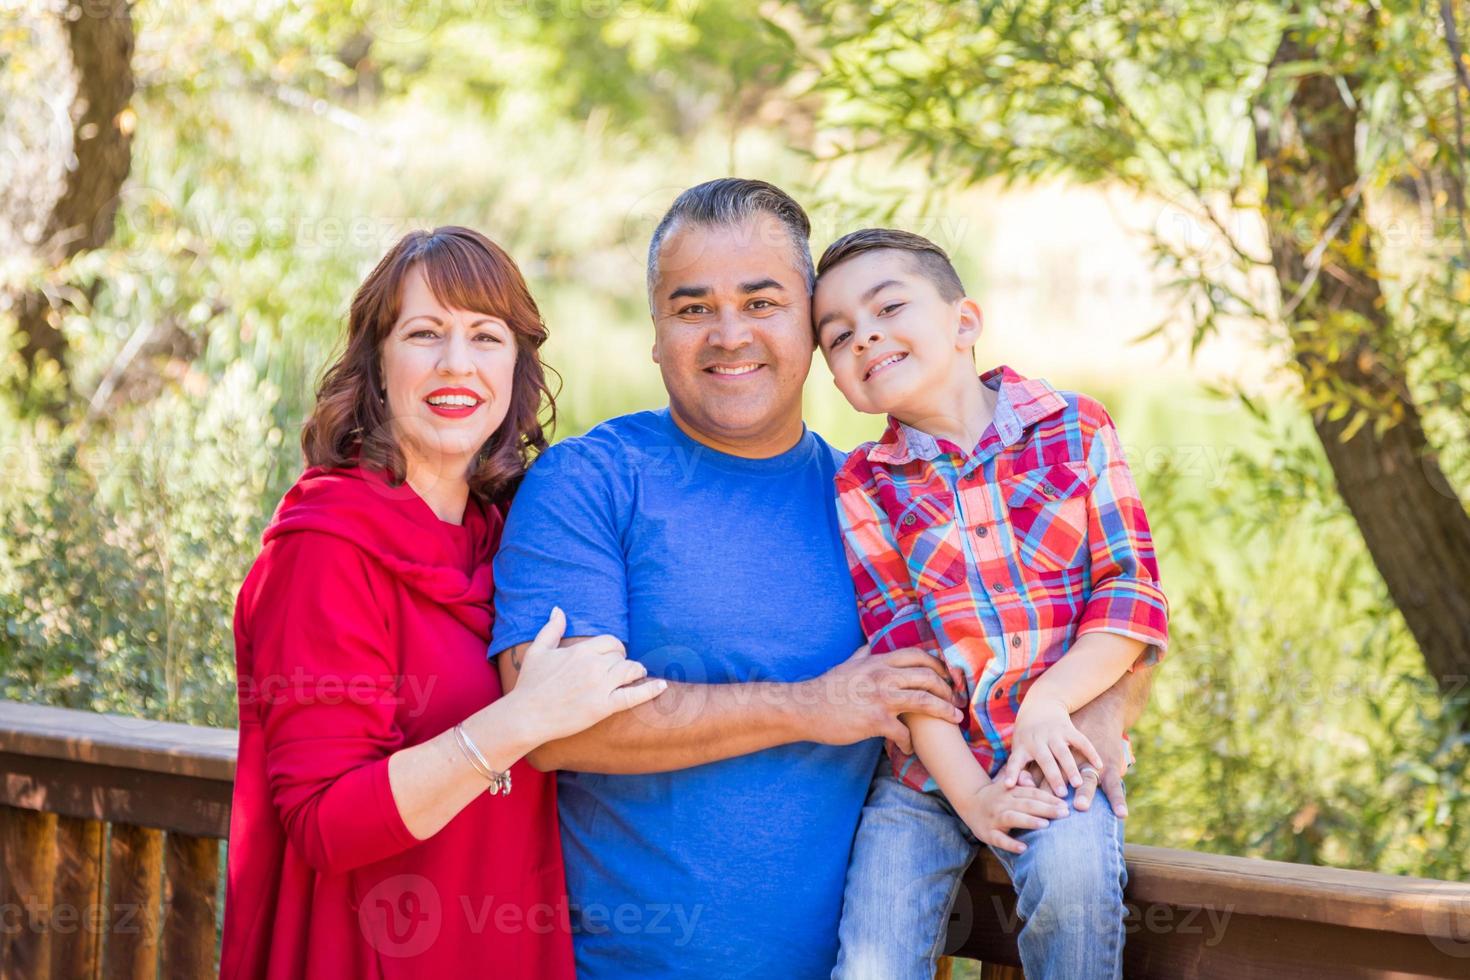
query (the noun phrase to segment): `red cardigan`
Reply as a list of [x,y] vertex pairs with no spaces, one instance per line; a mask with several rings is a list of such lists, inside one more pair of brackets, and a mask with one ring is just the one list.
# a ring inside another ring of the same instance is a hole
[[234,623],[239,691],[240,741],[228,853],[228,878],[221,966],[222,980],[491,976],[499,978],[572,978],[574,973],[553,777],[517,762],[510,796],[481,795],[431,838],[420,842],[405,826],[389,791],[388,758],[395,750],[430,739],[502,695],[498,674],[485,657],[493,618],[491,561],[502,527],[501,513],[470,502],[462,527],[442,522],[407,484],[392,489],[379,470],[311,468],[282,500],[237,599]]

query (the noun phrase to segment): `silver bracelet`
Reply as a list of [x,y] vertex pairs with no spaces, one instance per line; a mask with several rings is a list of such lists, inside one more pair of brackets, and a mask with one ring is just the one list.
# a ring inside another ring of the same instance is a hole
[[512,786],[510,769],[500,773],[492,769],[488,762],[460,723],[455,725],[453,730],[458,744],[473,768],[490,783],[490,795],[507,795],[511,792]]

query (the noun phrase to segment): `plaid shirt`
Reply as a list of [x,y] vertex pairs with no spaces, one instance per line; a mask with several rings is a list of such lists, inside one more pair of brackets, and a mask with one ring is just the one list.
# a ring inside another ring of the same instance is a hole
[[[1005,762],[1019,705],[1031,684],[1083,634],[1102,631],[1133,637],[1149,645],[1134,667],[1159,661],[1167,645],[1167,611],[1146,516],[1111,418],[1097,401],[1026,378],[1003,366],[985,373],[980,380],[998,393],[994,419],[972,453],[891,419],[881,439],[851,452],[836,478],[839,515],[865,633],[875,654],[914,645],[943,659],[958,690],[967,692],[969,708],[961,727],[979,763],[993,776]],[[918,759],[888,745],[896,776],[915,789],[934,791],[937,787]]]

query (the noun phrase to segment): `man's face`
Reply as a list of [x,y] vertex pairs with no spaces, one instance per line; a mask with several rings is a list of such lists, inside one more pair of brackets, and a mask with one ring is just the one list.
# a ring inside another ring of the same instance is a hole
[[680,225],[664,241],[651,303],[655,328],[654,361],[659,364],[675,417],[689,430],[719,446],[754,448],[783,440],[783,434],[800,427],[802,387],[810,369],[813,350],[809,295],[791,238],[778,219],[762,213],[746,223],[728,226]]

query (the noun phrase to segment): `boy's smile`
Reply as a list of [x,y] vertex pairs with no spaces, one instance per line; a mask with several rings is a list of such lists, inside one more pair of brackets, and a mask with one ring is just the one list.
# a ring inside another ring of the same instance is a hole
[[878,373],[902,361],[908,357],[907,353],[900,351],[880,356],[875,362],[870,360],[870,364],[863,376],[865,381],[869,380]]

